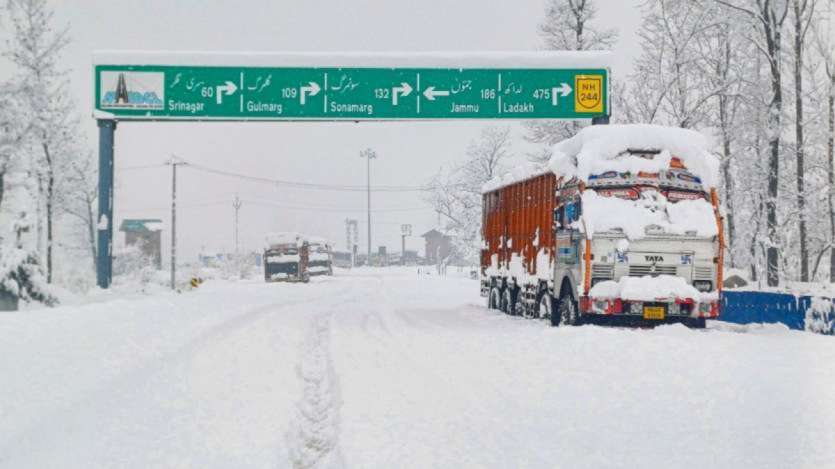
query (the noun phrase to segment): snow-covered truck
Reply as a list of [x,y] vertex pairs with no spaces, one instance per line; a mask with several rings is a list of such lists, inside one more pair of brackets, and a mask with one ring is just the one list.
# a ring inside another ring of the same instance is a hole
[[648,125],[600,125],[587,127],[574,136],[555,145],[547,170],[519,166],[511,173],[488,182],[483,189],[483,234],[481,294],[487,298],[488,306],[510,314],[549,319],[553,325],[576,325],[590,318],[619,316],[649,323],[682,322],[693,327],[704,327],[706,318],[718,318],[723,256],[722,218],[715,187],[719,165],[702,134],[689,130]]
[[310,277],[309,264],[310,251],[308,242],[302,234],[292,232],[269,233],[266,237],[266,244],[264,254],[264,273],[266,282],[308,282]]
[[330,242],[323,238],[319,237],[311,237],[308,239],[309,245],[309,271],[311,276],[324,275],[333,275],[333,262]]

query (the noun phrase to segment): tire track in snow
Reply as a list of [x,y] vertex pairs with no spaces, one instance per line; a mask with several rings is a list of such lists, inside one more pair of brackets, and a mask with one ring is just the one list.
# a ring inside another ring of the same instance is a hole
[[297,370],[303,386],[303,394],[296,405],[297,409],[296,427],[288,434],[291,462],[294,468],[303,469],[322,467],[342,467],[342,460],[338,447],[340,402],[338,388],[338,381],[332,362],[330,344],[330,329],[332,313],[325,313],[315,319],[302,347],[302,358]]

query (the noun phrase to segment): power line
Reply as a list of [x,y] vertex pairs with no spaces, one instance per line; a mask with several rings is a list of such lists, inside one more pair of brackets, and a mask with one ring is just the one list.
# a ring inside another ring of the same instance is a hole
[[[188,164],[187,168],[221,176],[232,177],[243,180],[277,186],[284,186],[302,189],[356,192],[364,192],[370,189],[364,186],[337,185],[314,183],[307,183],[269,178],[249,175],[207,167],[202,165],[194,164]],[[420,192],[431,190],[433,186],[374,186],[369,190],[377,192]]]
[[[313,212],[366,212],[366,208],[353,208],[329,206],[296,205],[284,204],[260,199],[248,198],[241,198],[240,201],[248,204],[298,210],[305,210]],[[371,211],[375,213],[398,212],[434,211],[434,209],[428,206],[421,207],[402,207],[375,209]],[[194,203],[178,203],[177,206],[181,208],[197,208],[224,205],[229,204],[228,200],[217,201]],[[144,208],[131,208],[120,210],[123,213],[130,213],[160,210],[165,210],[171,207],[148,207]],[[187,167],[183,165],[180,169]]]
[[118,171],[127,171],[140,170],[158,168],[162,168],[170,165],[167,164],[152,164],[150,165],[146,165],[130,166],[117,168]]

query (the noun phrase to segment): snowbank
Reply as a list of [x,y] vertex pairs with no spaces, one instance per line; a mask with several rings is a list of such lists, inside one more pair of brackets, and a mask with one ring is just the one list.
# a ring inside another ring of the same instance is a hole
[[604,232],[619,228],[630,240],[638,239],[654,229],[662,233],[682,235],[688,234],[703,237],[711,237],[719,234],[712,205],[705,200],[683,200],[673,203],[669,202],[662,194],[655,191],[644,191],[638,200],[628,200],[615,197],[602,196],[590,189],[582,193],[583,219],[587,235],[592,238],[595,232]]
[[[700,178],[705,188],[716,187],[718,180],[719,163],[716,157],[709,152],[707,139],[701,134],[692,130],[645,124],[632,124],[628,125],[601,125],[584,127],[576,136],[555,144],[549,166],[558,176],[575,177],[587,182],[589,176],[607,171],[630,172],[655,172],[668,169],[673,156],[678,157],[689,171]],[[619,155],[629,149],[638,150],[661,150],[652,160],[633,155]]]
[[813,297],[810,306],[806,312],[804,323],[806,330],[817,333],[830,335],[835,334],[835,304],[832,299],[823,297]]
[[668,301],[676,299],[691,299],[697,301],[708,301],[717,299],[715,294],[711,295],[705,295],[690,285],[681,277],[666,275],[660,275],[656,277],[647,276],[641,277],[622,277],[617,281],[605,281],[597,283],[589,292],[589,296],[593,298],[619,298],[629,301]]

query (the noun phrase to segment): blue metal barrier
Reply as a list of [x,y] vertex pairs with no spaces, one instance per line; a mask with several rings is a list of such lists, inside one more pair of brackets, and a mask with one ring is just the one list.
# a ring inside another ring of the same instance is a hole
[[782,323],[792,329],[805,330],[805,319],[812,302],[812,296],[797,296],[781,293],[746,291],[726,291],[722,291],[722,308],[719,320],[740,324],[755,323]]

